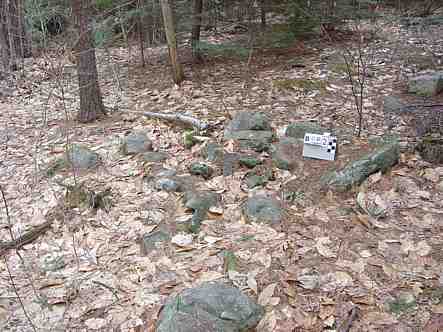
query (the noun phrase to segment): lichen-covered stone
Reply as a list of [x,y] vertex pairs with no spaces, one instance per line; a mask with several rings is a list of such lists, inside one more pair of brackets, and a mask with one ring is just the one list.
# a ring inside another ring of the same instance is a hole
[[142,132],[133,132],[124,138],[123,138],[121,143],[120,148],[121,153],[125,155],[129,155],[148,152],[152,150],[152,141],[147,137],[146,133]]
[[247,111],[249,112],[238,112],[230,122],[226,128],[224,133],[228,132],[241,131],[247,130],[258,131],[271,131],[271,126],[269,121],[265,114],[260,112],[253,112]]
[[197,162],[195,162],[190,165],[189,170],[192,175],[202,176],[205,179],[209,179],[213,173],[213,169],[208,165],[203,163]]
[[169,158],[169,156],[167,153],[163,152],[156,152],[150,151],[142,154],[142,157],[144,161],[149,162],[161,162]]
[[176,296],[171,298],[167,301],[160,314],[156,328],[156,332],[244,332],[254,328],[260,321],[264,313],[264,309],[249,298],[238,289],[234,287],[226,285],[220,282],[211,282],[200,285],[194,288],[186,289]]
[[434,96],[440,93],[443,89],[443,70],[438,72],[430,73],[417,76],[410,79],[408,83],[408,91],[415,94],[426,97]]
[[294,168],[297,164],[300,159],[300,155],[297,153],[300,149],[297,148],[302,144],[299,140],[289,137],[287,138],[283,138],[277,143],[273,145],[271,149],[272,153],[272,158],[275,165],[278,168],[286,170],[290,170]]
[[221,162],[223,159],[224,151],[222,146],[221,145],[214,142],[208,142],[201,151],[202,157],[211,162]]
[[281,222],[283,215],[283,211],[280,203],[276,200],[269,197],[259,195],[248,198],[248,199],[243,210],[244,215],[247,220],[251,222],[264,223],[269,223],[273,224]]
[[289,124],[286,129],[285,134],[286,136],[298,139],[304,139],[305,133],[320,134],[322,134],[326,132],[330,132],[329,130],[315,123],[309,122],[297,122],[295,123]]
[[339,171],[334,171],[327,174],[322,177],[321,180],[323,187],[336,191],[346,191],[350,189],[354,186],[359,185],[368,177],[372,174],[381,171],[383,172],[387,170],[398,162],[400,149],[398,142],[388,143],[377,148],[371,153],[358,160],[352,162]]
[[90,169],[96,167],[100,159],[99,155],[95,152],[91,151],[89,148],[76,144],[72,144],[67,150],[65,155],[65,159],[70,167],[77,169]]

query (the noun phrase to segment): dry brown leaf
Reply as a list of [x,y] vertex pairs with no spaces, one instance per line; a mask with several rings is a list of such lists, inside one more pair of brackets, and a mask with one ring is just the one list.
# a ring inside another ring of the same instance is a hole
[[272,297],[273,297],[275,289],[277,285],[277,283],[272,283],[264,288],[262,292],[260,294],[258,298],[258,303],[263,306],[269,305]]
[[392,325],[397,323],[398,321],[396,318],[391,315],[387,313],[381,312],[377,312],[373,311],[368,313],[364,316],[364,319],[369,323],[375,325]]
[[257,332],[273,332],[277,324],[277,319],[274,311],[269,311],[271,312],[267,312],[257,326],[256,329]]

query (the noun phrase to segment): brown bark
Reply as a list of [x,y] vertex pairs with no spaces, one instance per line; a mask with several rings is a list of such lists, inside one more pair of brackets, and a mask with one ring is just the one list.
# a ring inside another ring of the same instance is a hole
[[78,35],[75,47],[74,47],[76,56],[77,72],[80,96],[80,108],[77,117],[78,121],[84,123],[94,121],[106,113],[98,81],[98,75],[96,61],[95,49],[92,37],[92,28],[88,15],[91,11],[91,0],[72,0],[73,13]]
[[10,70],[16,70],[20,64],[19,60],[30,54],[30,46],[26,36],[24,20],[24,15],[23,0],[2,0],[0,3],[0,47],[2,70],[6,72]]
[[202,17],[203,1],[201,0],[194,0],[193,3],[193,20],[191,36],[191,43],[192,49],[193,59],[197,62],[201,60],[200,47],[199,43],[200,41],[200,36]]
[[260,6],[261,22],[261,26],[262,30],[264,30],[266,29],[267,21],[266,23],[267,5],[267,0],[260,0]]
[[184,75],[178,56],[176,36],[174,18],[172,10],[168,0],[160,0],[162,10],[164,27],[165,27],[166,37],[168,43],[169,51],[170,58],[172,67],[172,73],[173,79],[176,84],[180,84],[184,79]]

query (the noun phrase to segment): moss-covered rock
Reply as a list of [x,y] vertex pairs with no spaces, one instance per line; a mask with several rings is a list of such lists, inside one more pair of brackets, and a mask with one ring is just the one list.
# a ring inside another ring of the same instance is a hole
[[360,159],[352,162],[339,171],[334,171],[324,175],[321,179],[322,186],[327,189],[330,189],[336,191],[346,191],[350,189],[354,186],[359,185],[368,177],[372,174],[380,171],[384,172],[397,163],[399,158],[400,148],[398,142],[388,143],[375,149],[372,153],[368,154]]
[[258,324],[264,313],[264,309],[242,293],[239,289],[224,284],[220,282],[212,282],[203,284],[194,288],[184,290],[176,296],[171,298],[167,301],[160,314],[156,328],[156,332],[207,332],[211,331],[218,332],[244,332],[252,329]]

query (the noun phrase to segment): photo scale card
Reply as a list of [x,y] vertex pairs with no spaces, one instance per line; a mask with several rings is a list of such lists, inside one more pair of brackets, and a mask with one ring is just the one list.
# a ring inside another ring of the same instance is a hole
[[336,153],[337,147],[337,138],[334,136],[332,136],[328,133],[324,133],[323,135],[317,134],[306,133],[304,139],[303,153],[303,157],[307,157],[317,159],[333,161],[335,160]]

